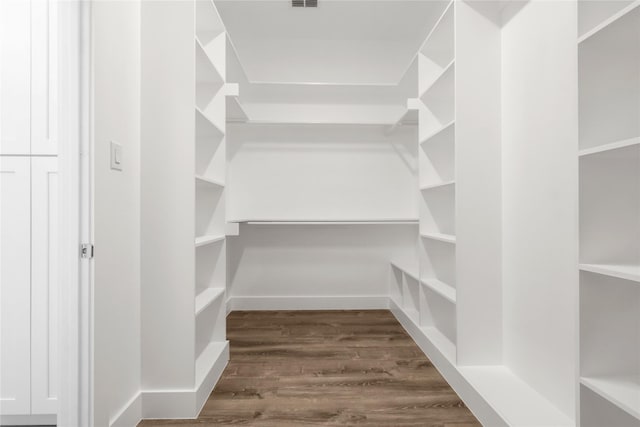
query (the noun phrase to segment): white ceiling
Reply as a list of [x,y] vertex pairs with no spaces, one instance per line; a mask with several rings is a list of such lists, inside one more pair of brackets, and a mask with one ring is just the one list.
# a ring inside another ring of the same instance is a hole
[[397,84],[433,25],[445,7],[445,2],[437,0],[388,1],[382,0],[318,0],[318,8],[292,8],[290,0],[217,0],[217,5],[248,79],[253,82],[363,84]]

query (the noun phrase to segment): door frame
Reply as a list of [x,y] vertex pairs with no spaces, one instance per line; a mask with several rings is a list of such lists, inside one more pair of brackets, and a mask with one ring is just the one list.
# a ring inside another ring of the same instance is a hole
[[93,296],[93,260],[81,258],[81,243],[92,243],[93,204],[92,199],[92,155],[90,142],[92,121],[90,68],[91,60],[91,0],[57,0],[59,9],[59,106],[59,165],[60,201],[59,292],[59,338],[58,347],[59,373],[57,425],[61,427],[93,426]]

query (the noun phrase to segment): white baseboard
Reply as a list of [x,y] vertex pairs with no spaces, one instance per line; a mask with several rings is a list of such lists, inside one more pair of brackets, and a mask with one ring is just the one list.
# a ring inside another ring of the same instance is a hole
[[193,419],[197,417],[216,384],[220,378],[229,360],[229,344],[227,342],[223,350],[211,366],[208,373],[204,377],[201,384],[196,385],[195,389],[173,390],[145,390],[141,392],[142,398],[142,418],[147,419]]
[[509,426],[504,420],[486,401],[468,382],[461,373],[456,365],[450,361],[426,335],[422,331],[420,327],[408,316],[404,312],[391,298],[389,301],[391,311],[399,322],[449,384],[483,425],[495,427]]
[[57,419],[56,415],[52,414],[53,415],[0,415],[0,426],[17,426],[40,425],[38,426],[47,425],[56,425],[57,423],[56,419]]
[[135,426],[142,420],[142,396],[141,392],[137,392],[117,415],[110,420],[109,427],[130,427]]
[[228,299],[227,306],[227,311],[285,310],[344,310],[385,309],[389,309],[389,299],[387,295],[371,295],[367,296],[254,296],[250,297],[238,296],[232,296]]

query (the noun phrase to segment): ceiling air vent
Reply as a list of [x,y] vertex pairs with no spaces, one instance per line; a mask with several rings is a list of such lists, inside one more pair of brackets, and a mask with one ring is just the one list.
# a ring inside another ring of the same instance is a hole
[[292,0],[292,6],[295,7],[317,7],[319,1],[315,0]]

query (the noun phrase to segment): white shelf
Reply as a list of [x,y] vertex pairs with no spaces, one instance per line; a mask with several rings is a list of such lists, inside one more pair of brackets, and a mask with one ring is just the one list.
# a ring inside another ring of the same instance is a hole
[[433,240],[441,241],[444,242],[454,244],[456,243],[456,237],[453,235],[446,234],[442,233],[421,232],[421,237]]
[[198,184],[199,184],[218,187],[224,188],[225,186],[224,182],[210,178],[198,175],[196,175],[195,178]]
[[[224,85],[224,79],[223,74],[219,69],[215,62],[215,59],[210,56],[200,38],[196,36],[195,38],[196,50],[196,74],[198,83],[214,84],[220,86]],[[209,44],[216,44],[224,42],[225,34],[220,32]]]
[[418,263],[408,260],[395,259],[390,261],[392,265],[414,279],[419,282],[420,281],[419,276],[419,267]]
[[195,365],[195,384],[198,385],[202,383],[222,354],[225,350],[227,346],[227,342],[210,342],[207,346],[197,358]]
[[444,78],[449,76],[449,73],[453,73],[455,68],[455,58],[443,68],[439,75],[436,76],[429,86],[425,88],[423,92],[420,95],[420,99],[423,99],[428,92],[442,81]]
[[423,186],[419,189],[422,191],[434,189],[444,188],[446,187],[455,186],[455,180],[450,180],[452,181],[448,181],[436,184],[429,185]]
[[580,270],[589,272],[623,279],[640,283],[640,265],[625,265],[603,264],[580,264],[579,266]]
[[273,120],[248,120],[244,122],[236,122],[242,124],[260,126],[346,126],[366,126],[389,127],[394,125],[392,121],[386,122],[354,122],[346,120],[342,122],[334,121],[293,121],[281,120],[277,121]]
[[456,289],[453,287],[435,278],[429,278],[425,279],[421,279],[421,283],[445,299],[454,304],[456,304]]
[[[225,135],[224,131],[220,127],[216,125],[214,121],[210,118],[197,106],[195,106],[195,110],[197,114],[196,127],[196,133],[199,135],[209,136],[210,135],[213,137],[221,137]],[[214,130],[214,133],[198,131],[197,126],[206,126]]]
[[511,370],[503,365],[490,366],[459,367],[459,371],[469,383],[486,401],[491,407],[507,421],[509,425],[520,426],[575,427],[575,422],[552,404],[543,396],[514,374]]
[[419,222],[417,218],[403,219],[337,219],[333,220],[317,219],[241,219],[229,220],[226,222],[237,223],[242,223],[258,225],[408,225],[417,225]]
[[640,147],[640,137],[636,137],[628,139],[598,146],[581,150],[579,152],[580,157],[588,156],[602,153],[606,153],[615,150],[629,147],[636,146]]
[[424,334],[429,340],[444,356],[450,363],[455,364],[456,362],[456,347],[454,343],[450,340],[441,332],[435,327],[431,326],[421,328],[421,330]]
[[236,96],[226,96],[226,105],[227,123],[244,123],[249,121],[248,115],[246,113],[238,97]]
[[455,127],[455,120],[452,120],[444,125],[440,128],[427,136],[421,141],[420,140],[420,144],[423,144],[440,134],[446,131]]
[[636,8],[640,6],[640,0],[635,1],[610,17],[606,19],[602,22],[590,30],[586,32],[578,38],[578,44],[582,43],[595,35],[632,11]]
[[212,304],[214,301],[223,296],[225,292],[225,288],[208,288],[201,292],[196,296],[195,303],[195,316],[199,315],[202,311]]
[[225,240],[225,236],[223,235],[206,235],[204,236],[196,237],[195,240],[195,247],[199,247],[211,244]]
[[623,376],[584,377],[580,379],[581,384],[590,389],[619,408],[623,410],[639,420],[640,420],[640,375],[635,375]]

